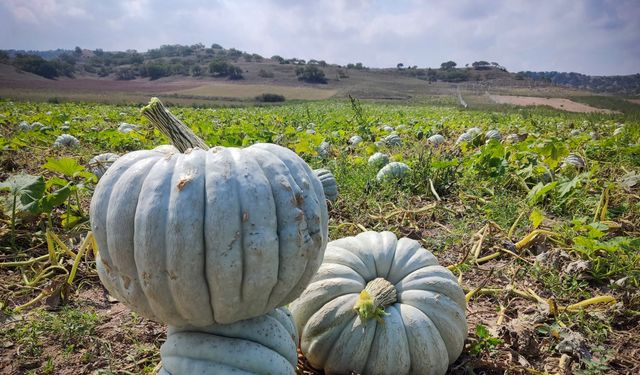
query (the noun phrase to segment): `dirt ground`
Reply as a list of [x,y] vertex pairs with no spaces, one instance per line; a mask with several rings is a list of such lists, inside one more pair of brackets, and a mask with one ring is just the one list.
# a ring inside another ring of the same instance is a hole
[[490,95],[490,99],[494,102],[500,104],[509,104],[523,106],[536,106],[540,105],[549,106],[554,108],[571,112],[587,113],[589,112],[614,113],[614,111],[592,107],[587,105],[562,98],[546,98],[538,97],[518,96],[496,95]]
[[[110,298],[104,289],[94,281],[89,286],[78,291],[71,298],[63,313],[60,306],[51,306],[34,317],[32,311],[1,321],[7,317],[0,317],[0,326],[5,333],[17,329],[22,332],[21,339],[5,339],[0,350],[0,373],[9,375],[36,374],[74,375],[81,374],[110,374],[114,373],[131,374],[147,373],[156,368],[159,361],[159,348],[166,336],[166,326],[139,317],[122,304]],[[54,323],[41,331],[38,321],[42,319],[52,319],[57,315],[66,314],[73,310],[82,316],[75,315],[63,324],[77,326],[81,328],[68,327],[62,328]],[[83,322],[81,317],[91,316],[90,328],[82,329]],[[32,325],[29,332],[20,329],[30,324]]]

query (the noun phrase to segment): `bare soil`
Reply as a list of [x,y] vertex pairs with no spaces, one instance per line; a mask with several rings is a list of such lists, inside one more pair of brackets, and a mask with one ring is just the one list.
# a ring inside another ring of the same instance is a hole
[[491,95],[490,95],[491,100],[499,104],[508,104],[522,106],[549,106],[554,108],[571,112],[587,113],[591,112],[608,113],[615,113],[615,111],[588,106],[588,105],[576,102],[563,98],[548,98],[524,96]]
[[[24,354],[32,343],[28,340],[13,341],[6,338],[1,342],[0,359],[0,373],[9,375],[36,374],[76,375],[80,374],[111,373],[147,373],[159,363],[159,348],[166,336],[166,326],[138,317],[122,304],[109,298],[105,290],[98,284],[92,284],[74,294],[67,306],[82,312],[89,312],[97,316],[98,323],[90,334],[75,338],[73,344],[66,343],[54,332],[41,332],[33,331],[32,335],[38,334],[37,343],[42,349],[39,355]],[[41,319],[41,317],[31,317],[31,311],[19,316],[14,316],[9,320],[0,319],[0,332],[7,332],[16,326],[23,325],[31,319]],[[54,313],[60,306],[48,306],[49,310]]]

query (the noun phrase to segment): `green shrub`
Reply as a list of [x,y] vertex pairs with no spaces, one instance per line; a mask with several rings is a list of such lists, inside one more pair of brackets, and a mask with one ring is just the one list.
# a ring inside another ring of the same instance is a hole
[[256,101],[263,102],[284,102],[286,98],[282,95],[270,93],[264,93],[255,97]]
[[274,77],[274,73],[272,71],[268,71],[264,69],[261,69],[258,74],[260,77],[267,78],[272,78]]
[[324,71],[316,66],[308,65],[304,67],[300,67],[296,69],[296,77],[297,75],[299,80],[309,83],[317,83],[326,84],[327,82]]

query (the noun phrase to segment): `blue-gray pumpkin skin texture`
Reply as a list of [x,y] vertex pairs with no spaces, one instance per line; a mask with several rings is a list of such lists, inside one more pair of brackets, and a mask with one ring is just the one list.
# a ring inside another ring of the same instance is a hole
[[286,308],[279,308],[258,317],[225,325],[214,325],[202,328],[185,327],[181,328],[169,327],[167,340],[161,347],[161,358],[163,367],[157,375],[254,375],[274,374],[281,375],[294,375],[297,363],[297,348],[298,338],[291,315]]
[[259,316],[287,304],[300,295],[320,266],[328,238],[328,218],[326,202],[321,183],[306,163],[291,150],[272,144],[257,144],[244,149],[215,147],[206,151],[198,148],[182,153],[172,146],[161,146],[151,150],[135,151],[119,157],[100,179],[91,202],[91,225],[99,250],[97,268],[101,281],[113,296],[144,317],[178,327],[187,326],[205,327],[215,324],[226,324]]
[[[347,374],[350,370],[361,374],[392,375],[442,375],[461,353],[467,336],[466,308],[465,295],[456,278],[447,268],[440,266],[432,253],[421,247],[419,242],[406,238],[397,239],[393,232],[369,232],[329,242],[322,265],[310,284],[300,297],[289,306],[301,339],[300,348],[312,367],[324,370],[327,375]],[[397,301],[387,306],[381,322],[374,319],[363,321],[354,308],[367,284],[382,277],[396,289]]]

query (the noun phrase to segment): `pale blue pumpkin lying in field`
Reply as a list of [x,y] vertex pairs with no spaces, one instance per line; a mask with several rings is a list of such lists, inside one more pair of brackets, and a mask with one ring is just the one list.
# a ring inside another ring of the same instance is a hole
[[290,306],[300,337],[300,349],[313,367],[324,370],[325,374],[348,374],[350,370],[363,374],[396,375],[440,375],[445,373],[449,365],[461,354],[467,334],[465,295],[456,278],[448,269],[439,265],[437,259],[418,242],[407,238],[397,239],[392,232],[365,232],[353,237],[342,238],[329,243],[321,267],[309,286]]

